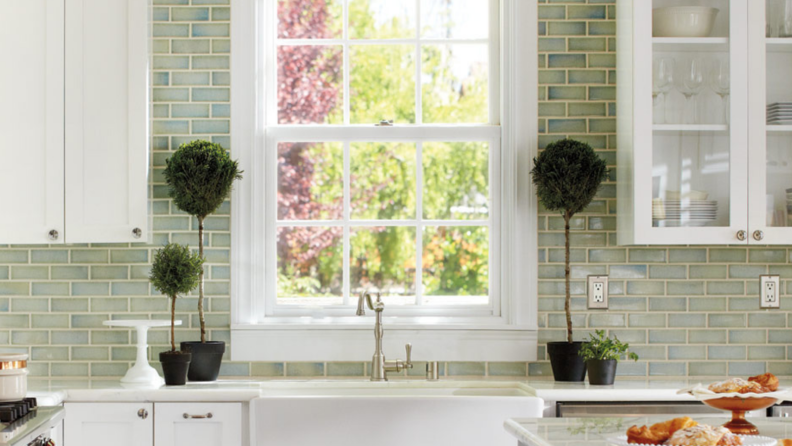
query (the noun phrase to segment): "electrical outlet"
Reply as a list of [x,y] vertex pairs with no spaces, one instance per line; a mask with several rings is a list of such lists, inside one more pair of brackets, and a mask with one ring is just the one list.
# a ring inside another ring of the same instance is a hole
[[608,276],[588,276],[588,309],[608,309]]
[[760,308],[766,309],[771,308],[780,308],[780,280],[778,275],[762,275],[760,278]]

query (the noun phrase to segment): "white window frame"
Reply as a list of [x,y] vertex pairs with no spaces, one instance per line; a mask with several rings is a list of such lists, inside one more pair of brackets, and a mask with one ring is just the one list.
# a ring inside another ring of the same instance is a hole
[[[499,21],[499,75],[491,80],[490,117],[500,116],[500,126],[484,126],[490,146],[491,196],[500,195],[491,205],[490,227],[499,246],[491,246],[490,272],[491,305],[486,308],[487,315],[462,309],[400,310],[386,304],[384,350],[398,356],[405,341],[415,344],[417,358],[450,361],[530,361],[536,359],[537,328],[537,202],[529,173],[537,148],[538,123],[537,0],[501,0],[496,16]],[[268,21],[265,0],[231,0],[232,23],[232,151],[245,171],[245,180],[238,183],[232,198],[232,267],[231,358],[236,361],[368,361],[374,349],[371,317],[355,317],[353,311],[346,315],[334,309],[313,315],[309,311],[277,312],[267,308],[266,268],[275,268],[265,235],[268,230],[267,214],[275,211],[274,203],[265,203],[265,191],[277,183],[272,165],[265,160],[264,147],[300,134],[300,142],[351,140],[341,126],[337,139],[327,139],[335,131],[327,126],[281,126],[267,130],[266,95],[275,94],[264,75],[270,52],[263,27]],[[370,141],[411,141],[424,137],[462,141],[471,126],[433,125],[430,133],[422,133],[420,127],[406,125],[390,127],[366,126],[352,139]],[[477,135],[473,140],[481,140],[481,128],[469,131]]]

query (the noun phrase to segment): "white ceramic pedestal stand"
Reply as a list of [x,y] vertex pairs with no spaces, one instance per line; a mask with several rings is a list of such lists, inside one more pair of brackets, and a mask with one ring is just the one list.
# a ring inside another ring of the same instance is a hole
[[[121,383],[136,384],[160,385],[164,384],[164,380],[153,367],[149,366],[147,354],[147,333],[149,328],[164,327],[170,326],[171,322],[168,320],[111,320],[103,322],[103,325],[115,327],[134,327],[137,331],[137,354],[136,361],[133,367],[129,369],[125,376],[121,379]],[[181,320],[177,320],[174,325],[181,326]]]

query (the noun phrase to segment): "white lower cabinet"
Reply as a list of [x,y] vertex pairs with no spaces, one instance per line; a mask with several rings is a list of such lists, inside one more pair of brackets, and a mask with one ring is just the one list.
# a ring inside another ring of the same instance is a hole
[[65,403],[65,423],[64,446],[151,446],[153,442],[153,404],[149,403]]
[[242,430],[242,403],[195,403],[179,402],[172,403],[66,403],[64,446],[105,446],[110,444],[118,446],[239,446],[244,444]]
[[237,446],[242,445],[242,415],[241,404],[235,403],[157,403],[155,407],[154,428],[154,445],[159,446]]

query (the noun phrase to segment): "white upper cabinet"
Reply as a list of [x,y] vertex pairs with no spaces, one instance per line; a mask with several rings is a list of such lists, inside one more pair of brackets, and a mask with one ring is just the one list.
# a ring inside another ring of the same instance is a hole
[[[788,82],[792,70],[792,38],[765,38],[771,27],[765,25],[765,0],[619,0],[618,4],[618,242],[623,245],[646,244],[789,244],[792,240],[792,231],[787,230],[787,188],[792,200],[792,127],[766,125],[768,104],[788,102],[792,108],[792,88]],[[673,26],[673,14],[704,25],[713,14],[712,27]]]
[[74,243],[143,241],[148,235],[148,152],[149,50],[148,0],[10,0],[3,3],[3,12],[0,16],[0,50],[6,67],[0,73],[0,135],[0,187],[9,199],[0,218],[0,243]]
[[0,54],[3,60],[3,68],[0,72],[0,156],[0,193],[3,198],[3,210],[0,214],[0,243],[62,243],[64,230],[64,92],[63,76],[64,66],[64,0],[12,0],[3,2],[0,17]]
[[66,96],[66,239],[68,243],[140,241],[147,223],[148,124],[148,2],[139,0],[66,0],[66,69],[65,74]]

